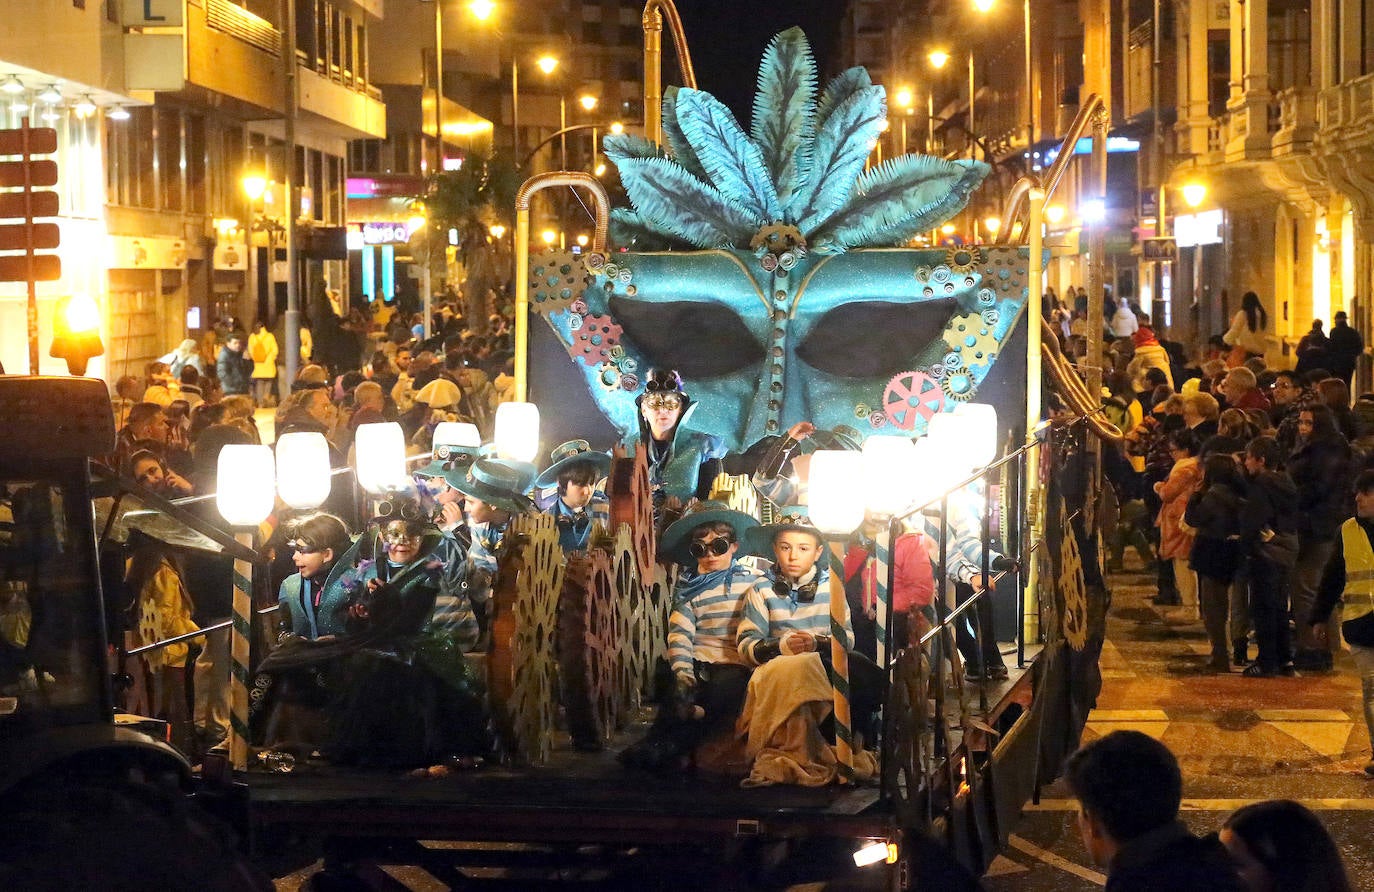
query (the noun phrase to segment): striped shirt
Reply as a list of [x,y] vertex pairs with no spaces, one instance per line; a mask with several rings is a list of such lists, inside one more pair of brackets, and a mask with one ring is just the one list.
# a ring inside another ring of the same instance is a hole
[[[763,662],[756,657],[756,648],[763,644],[777,642],[789,632],[797,631],[820,635],[831,635],[830,607],[830,575],[828,569],[818,564],[808,575],[816,580],[815,598],[810,602],[798,600],[795,585],[786,585],[775,567],[762,576],[747,593],[737,635],[738,650],[746,663],[755,666]],[[846,651],[853,648],[853,634],[846,602],[840,640]]]
[[[729,568],[706,575],[709,580],[693,573],[682,576],[675,591],[675,605],[669,620],[668,647],[672,669],[679,678],[695,679],[695,662],[744,665],[736,645],[744,597],[761,578],[757,572],[739,563],[732,563]],[[685,588],[685,596],[679,599]]]
[[470,652],[478,643],[480,631],[471,596],[469,580],[469,568],[460,544],[448,536],[444,536],[428,559],[441,562],[439,591],[426,630],[442,632],[451,636],[461,651]]

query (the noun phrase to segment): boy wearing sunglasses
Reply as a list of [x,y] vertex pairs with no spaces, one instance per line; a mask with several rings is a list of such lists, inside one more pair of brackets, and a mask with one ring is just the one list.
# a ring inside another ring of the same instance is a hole
[[715,502],[701,502],[664,532],[660,552],[683,566],[673,593],[673,609],[669,620],[668,649],[677,692],[676,709],[664,709],[646,741],[626,754],[626,761],[646,767],[672,767],[709,737],[732,726],[743,704],[750,671],[735,645],[744,597],[760,578],[756,571],[737,561],[741,533],[759,525],[753,517]]

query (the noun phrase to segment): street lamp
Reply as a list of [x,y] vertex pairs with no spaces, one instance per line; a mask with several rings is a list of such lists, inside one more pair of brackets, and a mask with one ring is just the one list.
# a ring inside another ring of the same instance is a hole
[[496,5],[492,0],[474,0],[468,4],[468,9],[474,18],[484,22],[491,18],[495,11]]
[[1205,199],[1207,192],[1207,188],[1203,183],[1191,182],[1184,185],[1181,190],[1186,204],[1191,208],[1196,209]]
[[903,115],[901,123],[900,150],[902,155],[908,153],[908,140],[907,117],[912,114],[914,105],[914,94],[912,88],[904,87],[898,90],[895,96],[896,105],[902,109]]
[[579,103],[585,111],[590,112],[595,110],[599,101],[597,96],[589,94],[583,94],[579,99]]
[[[516,159],[521,158],[519,138],[519,52],[512,54],[511,84],[512,90],[512,142],[513,154]],[[557,58],[551,55],[543,54],[536,61],[536,65],[546,76],[551,75],[558,66],[559,62]]]

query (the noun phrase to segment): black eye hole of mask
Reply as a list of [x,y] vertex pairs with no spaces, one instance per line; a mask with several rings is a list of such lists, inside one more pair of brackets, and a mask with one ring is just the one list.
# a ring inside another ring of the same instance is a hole
[[676,369],[686,379],[720,376],[757,365],[764,359],[765,351],[734,312],[724,305],[710,301],[643,302],[614,296],[609,301],[610,312],[624,328],[625,336],[641,348],[655,367]]
[[911,369],[912,359],[932,338],[937,338],[956,311],[957,301],[953,298],[940,298],[916,303],[899,303],[876,301],[855,301],[833,308],[823,315],[797,350],[797,356],[808,365],[823,372],[847,378],[889,377]]

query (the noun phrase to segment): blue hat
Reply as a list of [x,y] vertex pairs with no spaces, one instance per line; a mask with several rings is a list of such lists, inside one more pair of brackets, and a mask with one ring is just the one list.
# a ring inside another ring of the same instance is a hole
[[533,481],[536,487],[543,489],[557,484],[559,474],[572,465],[579,463],[589,463],[596,467],[600,476],[607,475],[611,465],[611,456],[606,453],[592,450],[586,440],[574,439],[563,443],[553,449],[550,454],[551,464]]
[[[525,493],[530,490],[538,473],[537,467],[531,463],[508,458],[499,457],[496,444],[490,441],[480,447],[477,457],[482,460],[504,466],[515,472],[518,476],[519,492]],[[465,475],[463,469],[459,469],[459,473],[454,475],[460,478]],[[454,485],[453,480],[448,480],[450,485]]]
[[789,531],[797,531],[807,533],[815,537],[823,548],[826,541],[825,535],[811,523],[805,515],[789,516],[777,523],[753,527],[741,535],[741,550],[744,554],[775,560],[774,544],[778,534]]
[[445,479],[451,487],[466,495],[488,503],[499,509],[518,514],[533,511],[533,503],[523,494],[529,487],[529,478],[520,470],[502,461],[480,458],[467,466],[460,476],[457,470],[446,472]]
[[683,516],[673,523],[663,532],[659,549],[660,554],[679,564],[690,565],[695,563],[688,550],[692,531],[703,524],[723,522],[734,528],[737,540],[742,541],[747,531],[759,526],[759,521],[750,515],[727,507],[724,503],[713,501],[704,501],[694,504]]

